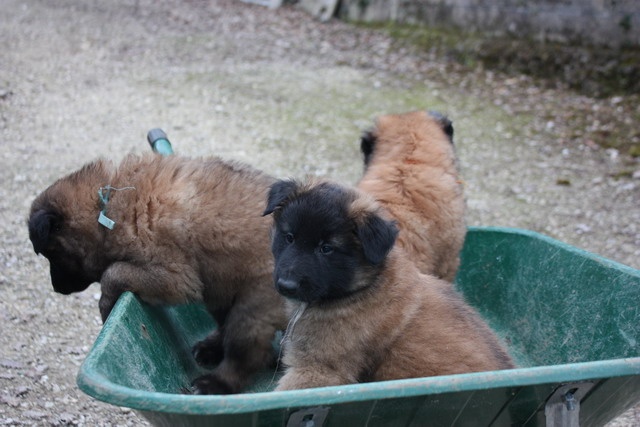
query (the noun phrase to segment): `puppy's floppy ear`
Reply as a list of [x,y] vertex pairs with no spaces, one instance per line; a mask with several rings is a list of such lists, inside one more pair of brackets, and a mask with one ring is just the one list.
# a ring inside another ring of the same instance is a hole
[[29,232],[29,237],[33,245],[34,250],[36,254],[40,254],[45,250],[49,240],[51,232],[57,228],[62,221],[62,217],[58,214],[54,212],[41,209],[31,214],[28,224]]
[[453,143],[453,137],[454,131],[453,127],[452,122],[449,118],[440,113],[436,111],[429,111],[428,114],[436,120],[441,127],[443,131],[449,138],[451,143]]
[[279,180],[273,184],[270,188],[267,200],[267,206],[262,215],[263,217],[272,213],[282,205],[298,188],[298,183],[292,180]]
[[375,214],[371,213],[365,217],[363,222],[358,223],[356,231],[362,246],[365,258],[371,263],[376,265],[382,262],[394,245],[398,232],[397,228],[394,221],[388,221]]
[[364,163],[366,167],[369,163],[372,155],[377,141],[377,137],[374,131],[365,131],[361,137],[360,146],[361,151],[364,156]]

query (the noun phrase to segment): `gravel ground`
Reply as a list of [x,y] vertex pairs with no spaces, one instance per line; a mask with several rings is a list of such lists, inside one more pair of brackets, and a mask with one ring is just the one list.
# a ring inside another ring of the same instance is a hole
[[[536,230],[633,267],[640,268],[640,166],[637,161],[593,144],[594,134],[615,125],[632,127],[640,111],[636,98],[620,97],[598,100],[559,89],[548,89],[523,76],[506,77],[480,69],[466,71],[447,61],[394,44],[385,34],[332,21],[323,25],[291,6],[273,10],[229,0],[117,0],[106,2],[79,0],[3,0],[0,10],[0,215],[0,323],[0,425],[145,425],[145,421],[131,411],[99,403],[76,389],[75,375],[101,327],[97,307],[99,289],[95,284],[83,293],[65,297],[52,292],[46,260],[33,254],[24,222],[32,199],[56,178],[101,155],[118,160],[126,153],[147,151],[146,130],[157,126],[165,128],[179,153],[196,156],[213,154],[246,161],[279,176],[326,175],[345,182],[355,182],[362,169],[357,143],[360,132],[379,114],[431,108],[448,114],[454,121],[458,151],[467,187],[470,224],[515,226]],[[635,407],[611,423],[617,426],[640,426],[640,407]]]

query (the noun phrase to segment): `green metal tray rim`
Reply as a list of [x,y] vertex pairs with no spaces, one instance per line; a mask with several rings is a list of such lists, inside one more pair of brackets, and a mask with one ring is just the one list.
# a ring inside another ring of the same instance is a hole
[[[640,357],[616,359],[505,370],[368,383],[289,391],[251,393],[228,395],[194,395],[144,391],[123,386],[112,382],[96,369],[97,358],[100,348],[108,339],[111,329],[107,323],[97,338],[93,348],[81,366],[77,378],[77,384],[83,392],[101,401],[138,410],[200,415],[235,414],[286,408],[318,406],[372,400],[377,400],[478,390],[549,384],[557,384],[606,378],[640,375]],[[474,226],[469,231],[491,232],[525,236],[545,241],[633,276],[640,277],[640,271],[567,244],[533,231],[508,227]]]
[[85,361],[77,378],[77,384],[83,392],[101,401],[138,410],[201,415],[234,414],[286,408],[318,406],[363,401],[433,395],[465,391],[483,390],[549,384],[560,384],[606,378],[640,375],[640,357],[580,363],[453,375],[327,387],[288,391],[275,391],[228,395],[193,395],[143,391],[115,384],[94,370],[89,360]]

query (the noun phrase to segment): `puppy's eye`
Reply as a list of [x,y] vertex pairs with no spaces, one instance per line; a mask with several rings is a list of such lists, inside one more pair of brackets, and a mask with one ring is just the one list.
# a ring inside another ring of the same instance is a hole
[[285,240],[288,244],[292,244],[294,241],[294,237],[292,233],[286,233],[285,236]]
[[332,253],[334,249],[333,248],[331,245],[327,244],[323,244],[320,248],[320,253],[324,254],[325,255]]

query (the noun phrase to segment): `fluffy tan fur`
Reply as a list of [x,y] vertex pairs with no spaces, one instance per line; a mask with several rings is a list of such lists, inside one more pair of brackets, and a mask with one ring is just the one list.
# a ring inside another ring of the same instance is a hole
[[454,280],[459,264],[459,253],[463,245],[466,229],[464,217],[465,207],[462,183],[458,173],[456,158],[451,138],[444,132],[442,123],[439,119],[422,110],[403,114],[382,116],[377,119],[375,128],[369,136],[375,138],[374,147],[363,176],[357,186],[370,194],[383,205],[397,222],[400,231],[398,243],[423,273],[433,274],[450,282]]
[[[205,363],[210,358],[223,360],[214,372],[217,378],[200,384],[202,392],[236,392],[246,385],[252,373],[267,366],[274,358],[271,343],[275,330],[287,326],[283,301],[273,288],[272,272],[273,262],[269,246],[270,220],[259,215],[265,204],[265,195],[274,178],[245,165],[213,158],[192,159],[176,156],[162,157],[151,154],[140,157],[130,155],[118,166],[101,159],[54,183],[32,203],[31,217],[45,212],[55,218],[42,253],[53,262],[60,262],[69,274],[70,282],[76,273],[90,281],[100,281],[102,293],[99,304],[102,317],[106,319],[119,296],[125,291],[131,291],[150,304],[179,304],[203,301],[220,326],[197,350]],[[113,187],[105,214],[116,223],[111,231],[97,223],[101,206],[97,190],[108,185]],[[85,286],[62,293],[83,291]],[[72,266],[64,259],[76,259]]]
[[[366,382],[514,368],[514,364],[493,332],[480,317],[447,282],[421,273],[397,244],[387,256],[381,271],[374,277],[366,266],[358,279],[364,283],[354,284],[353,288],[364,289],[348,297],[319,304],[307,304],[292,300],[286,301],[293,318],[287,331],[283,361],[287,369],[276,390],[286,390]],[[357,191],[349,208],[349,214],[355,223],[363,221],[361,217],[372,214],[381,215],[381,208],[367,195]]]

